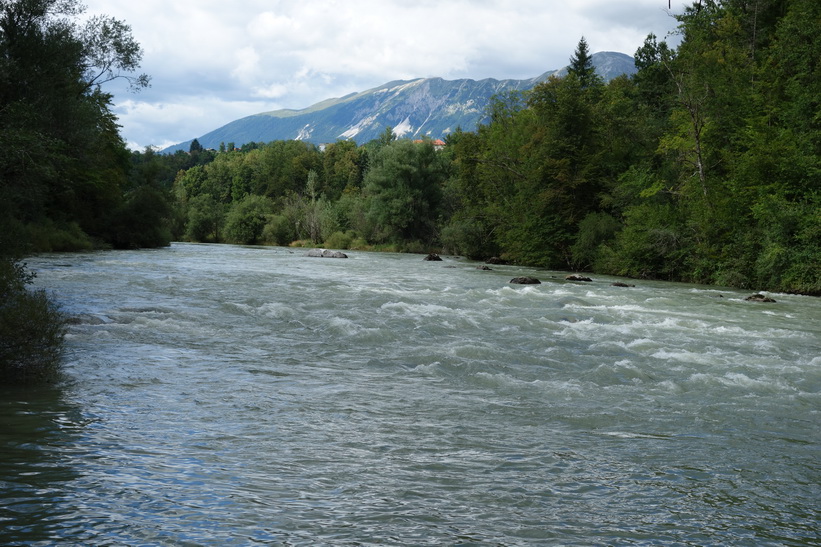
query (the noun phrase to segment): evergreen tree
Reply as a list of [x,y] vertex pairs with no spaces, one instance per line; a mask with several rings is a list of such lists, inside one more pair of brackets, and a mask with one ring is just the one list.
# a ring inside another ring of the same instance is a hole
[[568,68],[568,73],[573,74],[578,78],[581,83],[582,87],[589,87],[601,82],[600,78],[596,75],[591,53],[590,53],[586,39],[582,36],[573,55],[570,59],[570,64]]

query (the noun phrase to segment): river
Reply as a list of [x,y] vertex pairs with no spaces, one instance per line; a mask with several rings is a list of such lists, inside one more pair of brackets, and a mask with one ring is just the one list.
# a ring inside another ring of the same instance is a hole
[[[636,280],[635,287],[612,287],[613,278],[595,275],[590,283],[566,282],[562,273],[506,265],[484,272],[466,260],[423,261],[421,256],[350,251],[348,259],[309,258],[297,249],[180,244],[165,249],[44,255],[28,260],[38,286],[47,288],[71,318],[63,379],[52,388],[0,390],[0,544],[11,545],[817,545],[821,544],[821,300],[810,297],[772,293],[775,303],[747,302],[750,291]],[[538,276],[541,285],[510,285],[511,277]]]

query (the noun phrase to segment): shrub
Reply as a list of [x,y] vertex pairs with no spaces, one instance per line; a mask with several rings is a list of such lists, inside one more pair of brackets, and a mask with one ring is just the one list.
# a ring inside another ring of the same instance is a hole
[[218,203],[210,194],[202,194],[191,199],[188,205],[187,218],[187,223],[185,235],[188,240],[201,242],[210,241],[219,241],[224,214],[222,204]]
[[296,239],[296,233],[290,220],[283,215],[271,215],[267,223],[263,228],[262,239],[265,243],[283,246],[287,246],[292,241]]
[[39,223],[28,226],[27,238],[33,249],[42,252],[64,252],[90,250],[93,246],[91,241],[76,222],[57,224],[50,220],[46,220]]
[[596,261],[600,245],[611,241],[615,236],[621,227],[618,221],[610,215],[605,213],[590,213],[579,223],[579,231],[575,242],[571,248],[573,269],[580,271],[591,269]]
[[443,245],[451,253],[463,255],[473,260],[485,259],[498,253],[498,248],[492,241],[489,235],[490,230],[479,221],[475,219],[453,219],[448,225],[443,228],[441,237]]
[[65,319],[60,311],[43,290],[30,291],[26,287],[34,276],[26,271],[24,266],[8,258],[0,258],[0,384],[28,384],[54,380],[59,370],[65,324]]
[[240,201],[233,203],[227,215],[225,229],[225,238],[231,243],[252,245],[261,243],[264,229],[274,208],[273,202],[269,198],[255,195],[248,195]]
[[172,209],[167,198],[160,190],[147,186],[140,186],[130,192],[122,206],[118,208],[112,216],[110,231],[111,244],[115,247],[124,249],[150,247],[160,247],[169,245],[171,240],[170,221],[172,214]]
[[340,231],[336,231],[329,236],[324,243],[324,246],[328,248],[341,249],[349,249],[352,242],[355,239],[356,235],[352,230],[344,233]]

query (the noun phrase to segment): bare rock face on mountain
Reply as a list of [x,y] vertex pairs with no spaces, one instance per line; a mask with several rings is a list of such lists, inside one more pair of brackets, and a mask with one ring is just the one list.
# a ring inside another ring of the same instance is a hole
[[[473,131],[479,125],[487,121],[488,106],[495,96],[507,92],[528,90],[553,75],[561,76],[568,71],[564,69],[551,70],[533,78],[521,80],[473,79],[449,80],[434,77],[389,82],[381,86],[342,97],[329,99],[300,110],[279,110],[251,115],[234,121],[196,138],[203,147],[216,149],[220,143],[234,142],[237,147],[250,142],[268,142],[278,140],[302,140],[318,145],[335,142],[340,139],[352,140],[361,145],[379,137],[386,127],[391,127],[396,137],[417,139],[428,136],[434,139],[443,139],[459,126],[465,131]],[[597,52],[591,56],[597,74],[607,81],[623,74],[636,73],[634,59],[626,54],[614,52]],[[163,153],[172,153],[178,150],[188,151],[192,140],[163,149]]]

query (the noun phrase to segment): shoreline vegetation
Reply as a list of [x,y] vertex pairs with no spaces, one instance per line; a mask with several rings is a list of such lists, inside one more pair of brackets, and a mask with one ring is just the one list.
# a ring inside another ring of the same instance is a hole
[[175,239],[196,242],[314,246],[341,249],[365,249],[462,255],[479,261],[496,256],[516,264],[551,269],[815,295],[821,295],[821,70],[821,43],[812,28],[821,18],[818,2],[761,0],[753,7],[742,1],[698,2],[678,17],[681,45],[674,50],[651,34],[635,54],[638,73],[605,83],[595,75],[585,39],[579,40],[566,77],[549,79],[528,92],[497,96],[488,108],[486,122],[472,132],[457,130],[444,137],[445,146],[435,146],[431,136],[398,140],[388,126],[380,138],[360,145],[348,140],[320,146],[301,141],[221,143],[218,150],[206,149],[195,139],[188,151],[165,156],[150,150],[131,153],[133,171],[157,174],[174,212],[169,227]]
[[[638,73],[604,82],[595,73],[586,39],[579,40],[565,77],[552,77],[528,92],[498,95],[487,108],[485,122],[472,132],[454,128],[441,145],[426,135],[397,140],[390,126],[372,142],[339,141],[321,146],[302,141],[222,143],[217,150],[205,149],[195,138],[188,151],[163,156],[151,148],[128,152],[112,110],[113,98],[100,84],[122,78],[136,91],[149,85],[149,76],[137,73],[143,52],[126,23],[107,16],[93,16],[78,23],[83,7],[77,0],[3,0],[0,22],[0,253],[4,266],[2,294],[21,295],[20,305],[54,326],[50,340],[59,340],[59,315],[44,293],[26,290],[30,276],[17,258],[38,252],[159,247],[173,240],[326,247],[460,255],[481,261],[496,256],[511,263],[553,269],[821,296],[821,39],[821,4],[814,0],[708,0],[695,2],[677,17],[680,46],[672,48],[651,33],[634,55]],[[8,299],[0,309],[15,316],[25,313]],[[50,359],[49,343],[42,347],[45,362]]]

